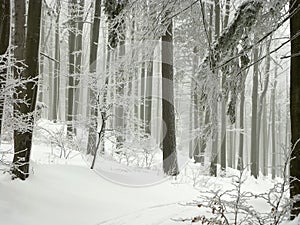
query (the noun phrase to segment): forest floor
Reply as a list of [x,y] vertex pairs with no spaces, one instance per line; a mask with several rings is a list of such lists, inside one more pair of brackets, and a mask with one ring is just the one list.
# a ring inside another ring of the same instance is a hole
[[[123,185],[107,180],[91,169],[80,153],[75,151],[71,153],[68,159],[54,158],[53,147],[44,143],[35,143],[33,147],[31,176],[25,181],[16,179],[12,180],[9,173],[0,174],[0,224],[7,225],[96,225],[100,224],[109,225],[157,225],[202,224],[201,222],[195,223],[190,222],[194,217],[204,215],[208,217],[213,216],[210,208],[196,207],[200,204],[206,204],[204,196],[224,190],[231,190],[235,181],[236,170],[231,170],[223,177],[214,178],[202,174],[202,169],[192,162],[188,163],[177,178],[167,178],[155,184],[137,187]],[[274,181],[269,178],[263,177],[256,180],[247,175],[242,187],[254,194],[266,192],[280,179]],[[250,201],[251,206],[258,212],[267,212],[271,210],[267,203],[258,198]],[[300,220],[281,224],[290,225],[300,224]],[[4,143],[1,148],[6,148]]]

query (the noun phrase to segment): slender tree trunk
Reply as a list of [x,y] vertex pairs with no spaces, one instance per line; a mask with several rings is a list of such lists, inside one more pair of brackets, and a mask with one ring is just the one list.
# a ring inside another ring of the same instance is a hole
[[57,0],[56,12],[57,14],[55,25],[55,51],[54,56],[55,54],[54,70],[54,75],[53,94],[53,106],[52,110],[53,120],[55,123],[59,118],[59,108],[60,96],[59,92],[60,88],[60,28],[59,24],[60,16],[61,5],[60,0]]
[[[79,86],[80,84],[82,72],[82,42],[83,30],[83,26],[84,0],[80,0],[79,4],[79,8],[77,10],[77,34],[75,40],[75,50],[76,54],[75,61],[75,75],[76,73],[74,80],[74,90],[75,94],[74,99],[74,113],[75,122],[78,118],[79,104],[80,88]],[[76,135],[76,127],[74,127],[74,131]]]
[[[116,81],[117,86],[116,91],[118,101],[116,109],[116,128],[118,132],[117,137],[117,147],[118,149],[122,147],[125,140],[125,134],[124,129],[125,125],[124,116],[124,107],[122,101],[123,103],[124,94],[125,82],[124,78],[125,78],[123,65],[120,65],[120,67],[118,73],[118,77],[116,77],[117,83]],[[123,40],[120,42],[118,58],[122,61],[122,59],[125,55],[125,43]]]
[[241,98],[240,99],[240,131],[241,129],[239,136],[239,146],[238,161],[237,168],[238,170],[242,170],[244,166],[244,159],[243,161],[244,153],[244,137],[245,133],[244,124],[244,120],[245,102],[245,94],[244,87],[242,91],[240,94]]
[[[258,172],[259,174],[258,167],[258,163],[259,165],[258,158],[258,154],[257,143],[259,139],[258,140],[257,131],[257,118],[258,90],[258,63],[254,64],[253,79],[252,100],[252,108],[251,129],[251,175],[253,175],[256,179],[258,176]],[[259,51],[257,47],[254,50],[254,54],[253,61],[256,62],[258,58]]]
[[147,73],[146,86],[146,90],[145,109],[145,131],[150,137],[151,135],[151,128],[152,110],[152,96],[153,78],[153,62],[152,58],[154,53],[151,53],[152,56],[150,60],[147,64]]
[[176,142],[175,112],[174,107],[174,95],[173,58],[173,25],[172,21],[171,21],[164,36],[162,36],[162,117],[165,124],[163,127],[163,132],[165,135],[163,141],[163,169],[165,174],[173,176],[178,174],[179,172],[177,161]]
[[73,126],[74,108],[73,110],[74,103],[75,93],[74,95],[75,79],[74,80],[75,72],[75,54],[74,56],[75,50],[75,41],[76,37],[75,34],[76,30],[75,21],[74,22],[76,4],[77,4],[76,0],[69,0],[69,34],[68,38],[69,54],[69,69],[68,80],[68,84],[67,91],[68,89],[67,106],[67,130],[70,135],[73,131]]
[[[35,109],[37,94],[37,87],[36,82],[32,81],[28,81],[25,85],[26,89],[23,89],[19,96],[20,99],[24,98],[26,101],[26,103],[20,103],[16,109],[23,115],[29,115],[28,122],[28,130],[24,132],[18,132],[15,137],[15,141],[17,138],[18,140],[15,144],[15,153],[13,163],[14,164],[13,173],[15,175],[20,179],[25,180],[29,175],[29,166],[30,156],[32,144],[32,135],[34,123],[34,118],[33,114]],[[26,43],[25,62],[27,67],[22,75],[23,75],[25,79],[38,79],[39,52],[40,32],[41,8],[42,4],[42,0],[29,0]]]
[[[193,130],[195,130],[195,131],[199,129],[199,116],[200,110],[199,112],[198,93],[197,95],[198,88],[197,84],[196,84],[193,91],[193,103],[192,101],[193,107],[193,112],[194,116],[193,125]],[[200,163],[201,162],[200,149],[200,138],[197,136],[193,138],[193,147],[192,152],[193,150],[193,156],[194,160],[196,163]],[[194,77],[198,66],[198,64],[197,47],[194,47],[193,54],[193,67],[192,71]]]
[[275,118],[276,108],[275,100],[276,96],[277,76],[277,71],[278,69],[276,65],[275,70],[274,82],[273,87],[271,95],[271,107],[272,129],[272,178],[273,180],[276,176],[276,160],[277,156],[276,145],[276,126],[275,122],[276,122]]
[[262,128],[263,150],[263,160],[262,171],[264,176],[267,176],[268,174],[268,167],[269,149],[269,144],[268,131],[268,127],[267,110],[267,103],[266,98],[264,98],[262,108],[263,106],[262,119]]

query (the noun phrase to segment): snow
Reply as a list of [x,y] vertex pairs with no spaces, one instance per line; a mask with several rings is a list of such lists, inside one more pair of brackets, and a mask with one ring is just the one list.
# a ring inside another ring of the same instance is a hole
[[[211,216],[209,209],[196,207],[194,202],[201,201],[208,192],[220,190],[231,190],[235,181],[234,176],[238,175],[238,171],[228,168],[226,176],[216,178],[207,176],[208,165],[203,166],[189,162],[177,178],[167,178],[160,174],[156,174],[151,171],[133,169],[104,158],[98,158],[96,162],[96,171],[89,169],[91,163],[77,151],[72,151],[68,159],[58,158],[57,153],[60,149],[41,141],[35,141],[33,147],[30,177],[25,182],[17,179],[12,180],[9,173],[0,174],[0,224],[7,225],[94,225],[102,224],[107,225],[118,225],[122,224],[129,225],[166,225],[191,224],[191,218],[202,215]],[[250,191],[255,194],[266,192],[278,181],[263,176],[256,180],[247,173],[243,191]],[[258,212],[269,212],[270,208],[263,200],[251,200],[251,204]],[[300,225],[300,216],[293,221],[280,224],[282,225]],[[135,185],[138,179],[140,185]]]
[[[190,201],[197,195],[197,191],[186,184],[174,185],[168,181],[156,185],[140,188],[123,186],[106,180],[90,169],[80,155],[59,164],[45,164],[49,158],[47,155],[51,153],[51,147],[41,144],[33,148],[32,173],[28,180],[24,181],[17,180],[11,180],[10,175],[6,174],[0,176],[0,212],[1,224],[10,225],[57,225],[114,224],[115,218],[120,220],[147,212],[149,216],[153,217],[152,213],[158,212],[163,208],[170,213],[162,216],[166,221],[171,219],[167,216],[173,214],[167,206],[172,206],[178,209],[177,203]],[[141,218],[137,218],[136,222],[128,224],[140,224]],[[154,219],[162,219],[158,217]]]

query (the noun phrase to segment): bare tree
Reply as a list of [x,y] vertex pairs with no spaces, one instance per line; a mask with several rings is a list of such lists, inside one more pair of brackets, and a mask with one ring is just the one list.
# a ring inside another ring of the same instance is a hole
[[[7,52],[9,46],[10,30],[10,0],[5,0],[0,3],[0,67],[1,65],[0,74],[0,90],[3,90],[3,88],[6,82],[7,70],[5,65],[7,62],[5,55]],[[0,97],[0,136],[1,138],[2,124],[3,112],[4,104],[4,95]],[[1,68],[4,63],[4,69]]]
[[176,144],[176,133],[175,122],[174,99],[174,85],[173,87],[174,80],[173,73],[174,75],[173,66],[173,25],[172,20],[167,28],[166,32],[164,36],[162,36],[162,90],[162,117],[165,124],[163,127],[163,132],[165,135],[163,141],[163,168],[165,174],[173,176],[179,173],[177,161]]
[[[300,4],[300,0],[290,0],[290,11],[291,15],[290,24],[291,48],[291,59],[290,82],[290,102],[291,124],[291,135],[292,147],[294,150],[292,153],[292,158],[290,164],[290,174],[291,178],[290,191],[291,198],[293,198],[300,194],[300,143],[297,142],[300,137],[300,79],[299,72],[300,58],[299,54],[300,50],[300,38],[299,34],[300,30],[300,10],[299,12]],[[294,202],[293,208],[291,212],[292,219],[300,213],[300,201]]]
[[22,74],[23,79],[31,80],[25,83],[25,88],[21,90],[18,94],[18,99],[23,99],[26,101],[20,103],[16,106],[16,110],[22,115],[27,116],[28,126],[26,130],[22,132],[18,131],[16,132],[14,148],[15,152],[13,162],[13,174],[24,181],[29,175],[29,166],[30,156],[32,144],[32,135],[34,123],[34,113],[36,104],[37,94],[37,86],[36,84],[39,72],[38,68],[39,62],[39,52],[40,34],[40,30],[41,12],[42,0],[29,0],[28,14],[27,29],[26,41],[25,58],[25,63],[27,66]]

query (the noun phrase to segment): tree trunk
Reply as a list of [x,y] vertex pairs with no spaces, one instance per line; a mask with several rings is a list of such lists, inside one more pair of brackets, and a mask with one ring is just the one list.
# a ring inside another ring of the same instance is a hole
[[[258,63],[254,64],[253,79],[252,100],[252,108],[251,129],[251,175],[253,175],[256,179],[258,176],[258,172],[259,174],[258,167],[258,163],[259,165],[258,158],[258,153],[257,144],[258,140],[257,133],[257,113],[258,93],[258,67]],[[254,50],[254,54],[253,61],[256,62],[258,58],[259,51],[257,47]]]
[[[226,96],[223,96],[221,104],[221,156],[221,170],[225,170],[226,169],[226,165],[227,157],[231,157],[229,153],[227,156],[227,148],[226,150],[227,143],[226,145],[227,139],[227,133],[226,129],[227,125],[226,122],[226,100],[227,102]],[[226,12],[224,20],[224,29],[227,27],[229,19],[229,16],[230,0],[226,0]],[[226,80],[226,73],[224,74],[222,74],[221,82],[222,86],[222,88],[224,87]],[[216,13],[220,14],[220,9],[218,9]],[[220,4],[219,0],[218,0],[217,4],[219,5]],[[220,22],[215,22],[218,23]]]
[[[33,114],[35,109],[37,94],[37,87],[36,82],[32,81],[26,83],[25,86],[26,89],[23,89],[19,96],[18,95],[19,99],[25,99],[27,103],[20,103],[16,109],[23,115],[28,116],[28,129],[24,132],[16,132],[15,140],[17,140],[14,145],[15,153],[13,161],[13,174],[24,181],[29,175],[29,166],[30,156],[32,144],[32,135],[34,123],[34,118]],[[38,79],[39,52],[40,32],[41,8],[42,4],[42,0],[29,0],[26,43],[25,62],[27,66],[22,75],[25,79]]]
[[174,95],[173,58],[173,25],[172,21],[171,21],[164,36],[162,36],[162,118],[165,123],[165,126],[163,126],[163,134],[165,135],[163,141],[163,169],[165,174],[173,176],[178,174],[179,172],[177,161],[176,142],[175,114],[174,105]]
[[[197,84],[196,84],[193,91],[193,97],[192,95],[193,101],[192,103],[193,107],[193,112],[194,116],[193,121],[193,130],[199,132],[197,131],[199,128],[199,116],[200,110],[199,112],[198,94],[197,95],[198,88]],[[192,149],[194,161],[197,163],[200,163],[201,161],[200,150],[200,140],[199,136],[197,136],[193,138],[193,149]],[[193,66],[192,71],[194,78],[196,75],[196,70],[198,66],[198,60],[197,51],[197,47],[194,47],[193,52]]]
[[[3,90],[4,87],[6,82],[7,76],[7,70],[6,68],[8,67],[7,62],[5,55],[7,52],[9,46],[10,30],[10,0],[5,0],[0,3],[0,69],[4,64],[4,68],[0,70],[0,90]],[[2,127],[3,111],[4,107],[5,93],[1,93],[0,100],[0,145],[1,143],[1,135]]]
[[60,29],[59,25],[60,15],[61,5],[60,0],[57,0],[56,12],[57,14],[55,25],[55,51],[54,56],[55,54],[54,70],[54,75],[53,94],[53,106],[52,110],[53,120],[55,123],[59,118],[59,108],[60,96],[59,92],[60,88]]
[[[101,0],[96,0],[95,5],[94,20],[92,28],[92,36],[90,46],[89,72],[92,74],[96,73],[97,63],[96,59],[97,59],[98,46],[99,36],[100,23],[101,9]],[[95,154],[96,149],[97,129],[97,114],[98,116],[97,107],[97,94],[96,90],[93,87],[89,89],[90,112],[90,122],[88,140],[87,154]]]
[[[300,194],[300,143],[298,142],[300,137],[300,74],[299,68],[300,62],[300,55],[295,56],[295,54],[299,54],[300,50],[300,37],[298,33],[300,32],[300,13],[299,9],[300,5],[300,0],[290,0],[290,12],[293,12],[294,10],[298,10],[290,19],[290,35],[292,39],[291,42],[291,59],[290,82],[290,99],[291,127],[291,139],[293,152],[291,157],[292,159],[290,163],[290,174],[291,178],[290,191],[290,195],[292,199],[295,196]],[[293,208],[291,212],[292,219],[300,213],[300,201],[293,204]],[[297,37],[294,36],[297,34]]]
[[[75,50],[76,54],[75,61],[75,75],[76,73],[74,80],[74,95],[75,93],[74,100],[74,116],[75,122],[78,118],[79,104],[80,88],[79,86],[81,78],[82,72],[82,43],[83,27],[84,1],[85,0],[80,0],[79,4],[79,8],[77,10],[77,20],[76,18],[77,26],[77,34],[75,40]],[[76,127],[74,127],[74,132],[76,135]]]
[[272,178],[273,180],[276,176],[276,160],[277,156],[276,145],[276,130],[275,111],[276,107],[275,100],[276,92],[277,80],[277,71],[278,69],[276,65],[275,70],[274,82],[273,87],[271,95],[271,111],[272,125],[271,123],[272,129]]
[[[150,61],[147,64],[147,73],[146,86],[146,90],[145,109],[145,131],[150,137],[151,135],[151,127],[152,109],[152,96],[153,78],[153,64],[152,57],[151,57]],[[154,53],[151,53],[151,56],[153,56]]]
[[242,170],[244,166],[244,162],[243,158],[244,156],[243,152],[244,153],[243,149],[244,145],[244,137],[245,133],[244,126],[244,120],[245,102],[245,92],[244,87],[242,91],[240,94],[241,98],[240,99],[240,131],[241,129],[239,136],[239,146],[238,161],[237,168],[238,170]]
[[75,72],[75,43],[76,35],[75,37],[76,28],[74,19],[75,15],[75,8],[77,3],[76,0],[69,0],[69,29],[68,33],[69,33],[68,39],[69,53],[69,69],[68,80],[68,84],[67,91],[68,89],[67,104],[67,131],[70,135],[73,131],[73,126],[74,108],[73,110],[75,94],[74,92],[75,88],[75,78],[74,80]]
[[[270,39],[267,44],[266,54],[268,55],[266,59],[265,76],[264,84],[262,92],[259,98],[258,110],[257,127],[257,136],[258,138],[257,143],[257,147],[256,147],[258,152],[261,152],[262,160],[263,163],[265,160],[265,156],[264,151],[267,151],[267,149],[262,148],[262,153],[260,150],[260,141],[261,139],[263,144],[264,143],[263,136],[265,134],[261,135],[261,125],[264,121],[262,119],[263,109],[264,105],[263,105],[268,88],[269,81],[270,65],[271,61],[270,50],[271,40],[273,39]],[[262,168],[263,173],[266,172],[265,168]],[[260,161],[256,162],[259,163],[259,162]]]

